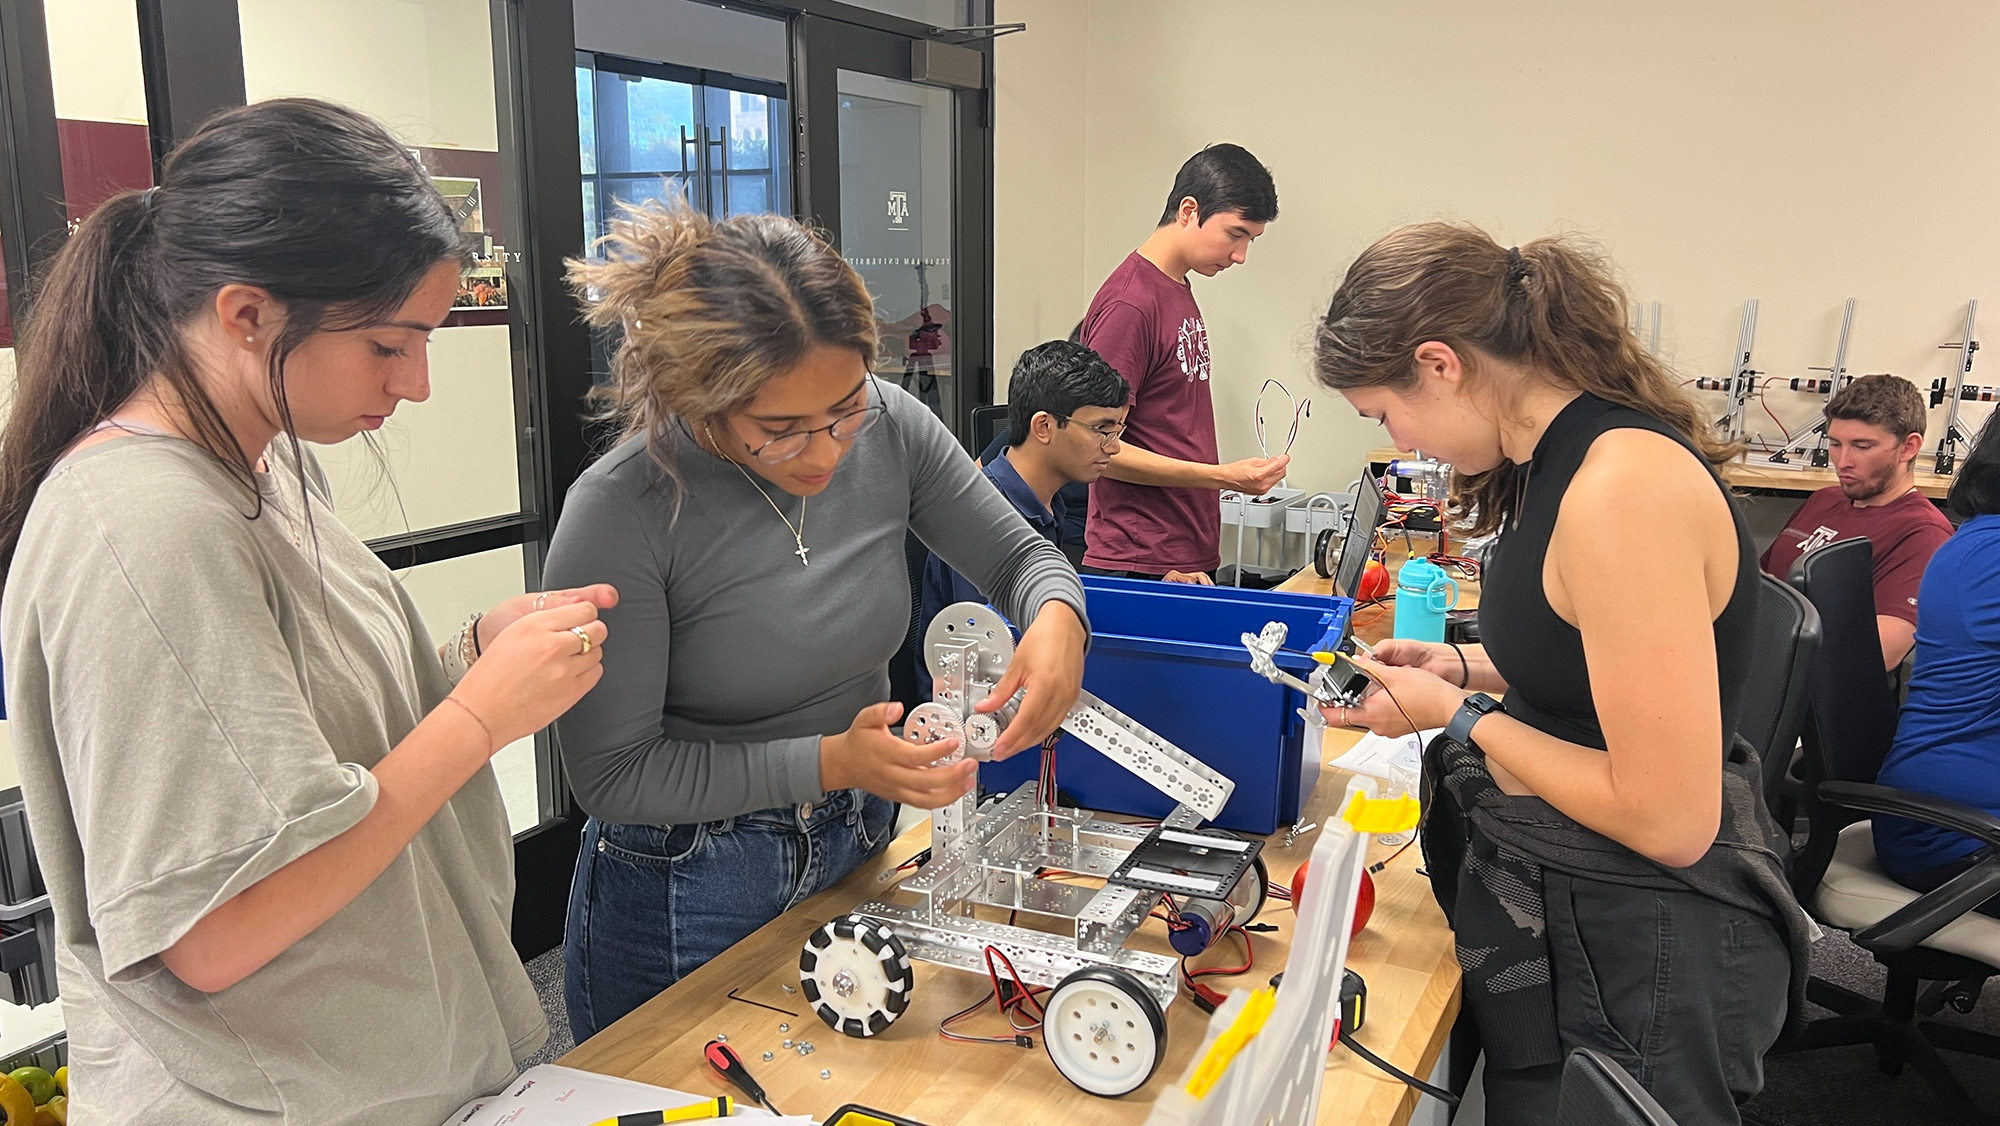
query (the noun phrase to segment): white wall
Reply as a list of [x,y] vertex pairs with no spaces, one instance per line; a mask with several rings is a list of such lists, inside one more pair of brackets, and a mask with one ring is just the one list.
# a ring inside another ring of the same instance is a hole
[[374,452],[359,438],[316,450],[333,486],[342,521],[366,539],[518,512],[520,501],[509,328],[501,325],[443,328],[433,335],[430,345],[431,396],[425,403],[403,403],[374,438]]
[[410,145],[498,150],[489,9],[485,0],[238,0],[247,96],[251,102],[289,95],[308,95],[340,102],[380,116]]
[[[1029,31],[998,41],[996,228],[997,360],[1068,329],[1108,271],[1152,229],[1177,165],[1206,142],[1241,142],[1274,170],[1282,212],[1242,267],[1196,284],[1216,356],[1215,396],[1224,458],[1255,453],[1250,404],[1265,375],[1306,386],[1308,330],[1354,255],[1396,224],[1434,218],[1472,220],[1508,244],[1563,230],[1592,236],[1612,254],[1636,299],[1663,302],[1663,352],[1690,376],[1724,373],[1744,298],[1761,299],[1755,367],[1786,377],[1831,360],[1843,299],[1859,297],[1849,371],[1895,371],[1924,386],[1951,366],[1937,346],[1956,335],[1966,298],[1984,296],[1999,317],[2000,216],[1987,187],[2000,176],[2000,152],[1987,143],[2000,110],[2000,6],[1959,0],[1923,12],[1851,0],[1744,4],[1713,0],[1646,6],[1551,0],[1498,5],[1452,0],[1335,4],[1247,0],[1220,10],[1188,0],[999,0],[998,20],[1028,20]],[[1337,488],[1383,435],[1322,392],[1301,437],[1293,484]],[[1771,405],[1788,426],[1814,417],[1819,399],[1773,388]],[[1974,382],[2000,383],[1990,360],[1974,370]],[[1777,429],[1754,405],[1751,428]]]
[[45,6],[55,110],[58,118],[143,124],[147,122],[135,4],[125,0],[60,0]]
[[[1008,376],[1018,355],[1036,344],[1065,337],[1082,315],[1109,265],[1101,271],[1085,268],[1085,98],[1088,81],[1087,6],[1064,0],[996,0],[998,21],[1028,21],[1029,30],[996,40],[995,143],[995,400],[1005,402]],[[1163,199],[1172,175],[1158,190]]]

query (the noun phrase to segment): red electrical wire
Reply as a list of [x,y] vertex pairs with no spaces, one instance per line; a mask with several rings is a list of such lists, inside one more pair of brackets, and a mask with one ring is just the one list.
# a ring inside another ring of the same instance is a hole
[[1241,935],[1244,941],[1245,961],[1241,966],[1235,967],[1220,966],[1189,970],[1185,956],[1180,961],[1180,970],[1184,986],[1197,998],[1212,1010],[1226,1000],[1221,993],[1197,980],[1209,976],[1232,976],[1249,972],[1255,961],[1249,933],[1241,926],[1231,925],[1225,932],[1224,937],[1231,933]]
[[[1045,987],[1033,987],[1026,985],[1005,953],[988,945],[983,952],[991,990],[972,1005],[946,1017],[938,1023],[941,1038],[961,1042],[1032,1046],[1024,1034],[1040,1028],[1046,1011],[1037,998],[1050,991]],[[1017,1035],[1010,1037],[987,1037],[969,1036],[951,1031],[952,1025],[985,1007],[989,1003],[995,1003]],[[1004,992],[996,959],[1005,967],[1012,994]],[[1025,1011],[1032,1012],[1025,1025],[1016,1016]]]
[[1781,442],[1789,431],[1783,421],[1777,417],[1769,406],[1765,393],[1765,388],[1775,379],[1766,379],[1759,388],[1757,397],[1760,405],[1778,428]]

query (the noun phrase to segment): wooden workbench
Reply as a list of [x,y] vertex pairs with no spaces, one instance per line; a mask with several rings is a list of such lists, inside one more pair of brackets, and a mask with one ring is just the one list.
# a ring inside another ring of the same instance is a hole
[[[1794,454],[1791,464],[1781,465],[1769,463],[1766,454],[1751,453],[1747,458],[1727,463],[1720,472],[1723,479],[1733,487],[1763,493],[1789,494],[1802,496],[1839,482],[1832,468],[1817,468],[1799,463],[1802,455]],[[1941,501],[1947,494],[1953,478],[1919,470],[1915,475],[1917,487],[1925,497]],[[1388,461],[1411,456],[1389,447],[1373,449],[1368,455],[1371,466],[1385,465]]]
[[[877,877],[929,844],[927,820],[893,841],[883,856],[771,923],[564,1057],[562,1064],[696,1093],[735,1093],[703,1063],[702,1045],[722,1033],[783,1112],[821,1117],[849,1100],[906,1115],[933,1126],[979,1123],[1142,1123],[1159,1091],[1183,1074],[1203,1037],[1207,1017],[1183,996],[1168,1008],[1166,1059],[1145,1087],[1119,1100],[1085,1094],[1060,1077],[1037,1039],[1035,1048],[946,1042],[937,1035],[938,1020],[978,999],[989,987],[985,978],[917,961],[911,1007],[885,1034],[869,1040],[849,1039],[819,1022],[796,992],[798,951],[812,929],[887,890]],[[1352,944],[1348,964],[1368,982],[1368,1012],[1358,1040],[1397,1066],[1426,1077],[1436,1065],[1460,1006],[1460,976],[1451,937],[1412,848],[1376,877],[1378,896],[1373,918]],[[1404,1126],[1416,1106],[1416,1094],[1343,1050],[1330,1053],[1318,1122],[1343,1126]],[[1278,932],[1253,934],[1254,970],[1240,977],[1205,979],[1219,989],[1260,985],[1285,965],[1294,917],[1287,906],[1274,900],[1256,920],[1278,925]],[[1273,882],[1286,885],[1318,836],[1313,831],[1286,848],[1280,833],[1264,852]],[[1323,824],[1346,785],[1346,773],[1323,767],[1306,818]],[[1135,947],[1171,955],[1162,927],[1150,923],[1131,940]],[[988,1010],[958,1028],[972,1035],[1005,1035],[1005,1024]],[[1322,762],[1352,745],[1356,732],[1328,731]],[[1232,964],[1239,946],[1233,941],[1195,964]],[[780,1046],[783,1039],[811,1040],[816,1050],[805,1058]]]
[[[1734,487],[1761,492],[1804,495],[1838,483],[1838,477],[1832,469],[1807,466],[1770,464],[1761,456],[1753,453],[1748,460],[1732,462],[1724,467],[1722,473],[1724,480]],[[1919,470],[1915,475],[1917,489],[1928,498],[1941,501],[1947,494],[1953,478]]]

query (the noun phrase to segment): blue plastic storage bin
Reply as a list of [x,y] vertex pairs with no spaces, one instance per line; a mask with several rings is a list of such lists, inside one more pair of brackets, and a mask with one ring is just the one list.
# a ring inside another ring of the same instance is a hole
[[[1268,682],[1251,671],[1240,634],[1258,632],[1271,620],[1288,624],[1287,649],[1304,650],[1329,630],[1343,633],[1353,604],[1346,598],[1084,576],[1093,633],[1083,687],[1230,778],[1237,787],[1213,825],[1264,835],[1295,821],[1318,776],[1319,748],[1304,749],[1305,724],[1296,712],[1306,702],[1298,691]],[[1067,733],[1056,747],[1058,787],[1083,808],[1159,819],[1174,808],[1170,799]],[[982,764],[981,781],[989,790],[1006,793],[1036,776],[1039,757],[1031,748],[1005,761]],[[1279,664],[1302,676],[1313,667],[1303,654],[1280,654]]]

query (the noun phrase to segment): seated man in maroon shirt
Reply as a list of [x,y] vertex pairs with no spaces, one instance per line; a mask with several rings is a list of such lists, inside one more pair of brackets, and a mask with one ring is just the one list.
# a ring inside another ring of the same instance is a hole
[[1932,554],[1953,532],[1952,526],[1916,488],[1913,465],[1924,440],[1927,406],[1915,386],[1898,376],[1881,374],[1864,376],[1836,393],[1825,409],[1830,460],[1840,482],[1810,495],[1759,561],[1764,571],[1782,579],[1800,555],[1830,543],[1866,535],[1873,545],[1873,582],[1878,626],[1885,669],[1896,669],[1913,647],[1919,584]]
[[1217,143],[1194,155],[1179,170],[1157,230],[1106,279],[1086,312],[1080,341],[1109,361],[1131,386],[1132,398],[1123,445],[1091,489],[1083,569],[1090,572],[1206,583],[1220,564],[1220,489],[1263,495],[1283,479],[1289,457],[1253,458],[1220,465],[1210,387],[1211,368],[1207,328],[1187,282],[1190,271],[1209,278],[1245,260],[1249,245],[1277,215],[1275,188],[1268,170],[1240,146]]

